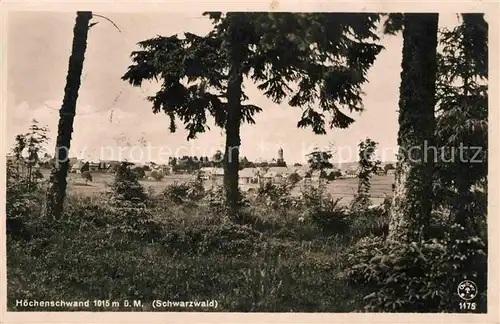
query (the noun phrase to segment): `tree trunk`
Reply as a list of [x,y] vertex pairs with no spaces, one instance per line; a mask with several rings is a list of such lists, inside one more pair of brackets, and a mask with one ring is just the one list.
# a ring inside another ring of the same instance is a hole
[[225,196],[231,217],[236,217],[237,215],[240,196],[238,182],[239,160],[239,149],[241,144],[240,131],[242,113],[241,108],[242,86],[243,80],[241,68],[242,62],[242,50],[241,36],[239,33],[237,19],[237,13],[231,14],[232,18],[228,32],[230,41],[229,46],[230,67],[227,91],[227,119],[225,128],[226,132],[226,138],[224,158],[224,184]]
[[70,145],[79,87],[81,83],[81,77],[85,53],[87,45],[87,39],[89,27],[89,22],[92,17],[92,12],[77,12],[76,22],[73,31],[73,37],[72,52],[70,57],[63,102],[61,107],[55,151],[56,159],[51,175],[51,182],[47,199],[47,208],[46,212],[48,217],[52,216],[57,219],[61,217],[63,210],[63,205],[67,184],[66,178],[68,173],[69,163],[68,156]]
[[435,88],[437,67],[436,56],[438,20],[438,14],[413,14],[405,14],[403,35],[404,39],[399,108],[399,123],[398,142],[400,153],[396,174],[396,182],[389,226],[388,240],[409,241],[418,239],[420,234],[426,235],[426,227],[429,223],[432,206],[432,177],[435,153],[432,149],[434,144],[433,138],[435,127],[434,107],[435,103]]

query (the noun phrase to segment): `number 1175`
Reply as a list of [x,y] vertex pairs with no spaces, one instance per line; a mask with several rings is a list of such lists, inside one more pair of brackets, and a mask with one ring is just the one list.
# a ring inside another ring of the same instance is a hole
[[476,303],[474,302],[460,302],[459,304],[460,310],[476,310]]

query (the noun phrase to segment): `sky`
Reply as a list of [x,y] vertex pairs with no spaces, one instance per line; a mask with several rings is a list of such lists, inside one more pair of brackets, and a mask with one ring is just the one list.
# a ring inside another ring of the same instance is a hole
[[[150,103],[144,97],[155,94],[156,84],[135,88],[120,79],[131,62],[129,53],[138,49],[137,42],[160,35],[166,36],[187,32],[204,34],[212,27],[209,21],[192,13],[95,13],[108,17],[120,28],[121,33],[110,23],[100,17],[93,17],[99,23],[90,29],[71,145],[70,156],[96,161],[100,159],[124,159],[135,161],[164,163],[171,156],[195,155],[211,157],[224,143],[224,133],[214,126],[194,140],[187,141],[187,132],[180,123],[176,133],[169,133],[169,118],[162,113],[153,114]],[[326,147],[334,142],[337,162],[349,162],[357,160],[357,144],[368,137],[379,143],[378,157],[385,161],[394,160],[397,147],[399,85],[400,81],[402,36],[384,36],[380,43],[385,47],[366,76],[369,81],[363,88],[363,101],[365,109],[361,114],[356,113],[348,114],[356,120],[348,129],[329,129],[326,135],[315,135],[310,128],[299,130],[296,126],[302,112],[299,108],[291,108],[285,103],[278,105],[265,97],[251,82],[245,81],[244,86],[251,103],[263,108],[263,112],[255,116],[256,125],[243,125],[241,132],[242,143],[240,154],[254,161],[276,159],[278,148],[283,147],[285,161],[289,163],[304,162],[307,154],[317,147]],[[62,102],[71,46],[75,14],[66,12],[10,12],[8,17],[7,82],[7,146],[12,147],[15,135],[26,132],[33,118],[49,128],[49,147],[52,154],[57,133],[58,110]],[[460,22],[454,14],[440,15],[440,26],[452,27]]]

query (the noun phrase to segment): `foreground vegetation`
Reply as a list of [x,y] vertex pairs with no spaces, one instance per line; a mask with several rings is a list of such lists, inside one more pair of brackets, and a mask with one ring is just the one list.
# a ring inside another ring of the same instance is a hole
[[[42,186],[31,185],[29,192],[24,179],[11,170],[8,175],[7,225],[8,303],[9,310],[39,310],[43,309],[16,307],[15,300],[117,300],[122,306],[102,310],[132,310],[122,305],[125,300],[142,300],[143,306],[135,310],[149,311],[153,300],[217,300],[218,308],[184,308],[162,310],[205,311],[319,312],[347,312],[367,310],[378,311],[457,311],[456,284],[464,277],[477,273],[474,279],[481,293],[479,305],[485,308],[485,245],[480,238],[449,244],[446,237],[436,236],[437,241],[398,245],[390,261],[397,264],[389,271],[377,255],[386,252],[389,247],[384,241],[387,230],[389,201],[377,208],[368,209],[361,204],[339,207],[322,185],[307,188],[296,198],[290,195],[291,185],[264,185],[252,196],[245,197],[241,202],[244,217],[237,224],[224,216],[224,194],[220,187],[205,191],[201,178],[190,183],[169,185],[161,194],[148,193],[139,183],[134,173],[122,166],[106,195],[87,197],[69,196],[63,217],[57,220],[42,217],[44,198]],[[434,224],[436,234],[443,233],[439,224]]]

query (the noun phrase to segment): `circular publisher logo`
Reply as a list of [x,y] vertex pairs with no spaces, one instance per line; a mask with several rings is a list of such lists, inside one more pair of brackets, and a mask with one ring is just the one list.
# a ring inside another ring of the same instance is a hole
[[478,292],[478,290],[476,284],[472,281],[468,280],[464,280],[458,285],[458,289],[457,289],[459,297],[462,299],[467,301],[475,298]]

